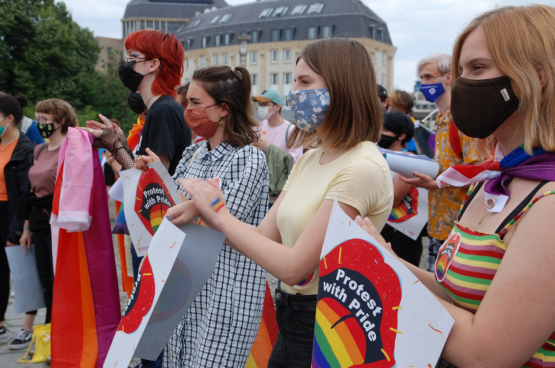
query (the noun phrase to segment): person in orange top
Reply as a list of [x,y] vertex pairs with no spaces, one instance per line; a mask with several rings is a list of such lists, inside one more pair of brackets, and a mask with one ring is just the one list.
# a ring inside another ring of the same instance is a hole
[[[417,69],[423,85],[422,92],[430,102],[435,102],[439,109],[439,113],[436,120],[437,128],[434,160],[440,164],[439,175],[453,165],[468,164],[478,164],[479,156],[472,139],[464,135],[460,131],[456,131],[459,148],[452,146],[454,141],[450,139],[450,130],[455,128],[451,123],[452,119],[450,110],[451,96],[451,85],[453,81],[451,73],[451,56],[447,54],[434,54],[419,61]],[[435,179],[427,175],[416,172],[412,174],[417,178],[410,179],[400,175],[401,180],[414,186],[429,189],[428,205],[429,209],[427,270],[433,273],[438,250],[447,238],[454,224],[456,216],[466,194],[466,188],[445,188],[439,189]],[[426,93],[428,85],[433,93]]]
[[[30,190],[28,175],[29,168],[33,165],[33,155],[34,143],[17,129],[23,118],[23,107],[27,105],[27,97],[20,95],[16,97],[6,94],[0,94],[0,240],[2,248],[6,246],[19,246],[19,241],[24,229],[24,221],[16,217],[17,207],[21,196]],[[7,334],[4,324],[4,316],[8,303],[10,287],[10,272],[6,253],[2,250],[0,254],[0,338]],[[10,349],[21,349],[26,347],[30,344],[32,337],[32,328],[36,311],[29,311],[26,316],[22,331],[16,337],[10,345]]]

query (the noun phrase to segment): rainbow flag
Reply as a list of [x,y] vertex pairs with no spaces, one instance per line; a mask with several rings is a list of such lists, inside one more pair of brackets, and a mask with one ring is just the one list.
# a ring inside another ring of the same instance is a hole
[[403,222],[417,215],[418,213],[418,201],[419,193],[416,187],[412,186],[407,194],[403,199],[399,205],[393,207],[388,219],[389,222],[398,223]]
[[[127,263],[127,256],[125,248],[125,235],[121,233],[115,233],[117,234],[120,265],[122,284],[122,290],[126,293],[128,297],[130,296],[134,285],[134,281],[132,276],[128,276]],[[122,202],[116,201],[116,214],[118,218],[118,214],[123,214],[123,207]],[[123,221],[125,225],[125,228],[127,228],[124,215],[123,216]],[[117,219],[115,224],[114,229],[117,225]]]
[[[86,158],[92,161],[93,181],[90,200],[89,214],[91,221],[88,230],[71,232],[63,228],[59,229],[57,249],[56,274],[54,282],[54,295],[52,313],[52,366],[58,368],[101,368],[120,320],[120,305],[113,243],[111,234],[106,192],[104,179],[97,150],[92,148],[92,157]],[[63,200],[60,192],[75,191],[71,184],[71,176],[65,175],[64,166],[75,168],[76,163],[70,161],[76,157],[74,152],[65,156],[65,149],[60,152],[60,168],[55,187],[54,196],[53,215],[57,213]],[[64,141],[70,153],[75,148]],[[74,133],[68,131],[68,137]]]
[[262,318],[257,336],[254,343],[247,361],[245,368],[266,368],[268,363],[273,346],[277,338],[278,328],[276,320],[276,315],[272,297],[268,282],[266,282],[266,287]]

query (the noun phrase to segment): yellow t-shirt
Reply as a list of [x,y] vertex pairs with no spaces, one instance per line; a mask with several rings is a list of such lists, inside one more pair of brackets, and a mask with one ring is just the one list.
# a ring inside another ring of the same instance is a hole
[[[333,200],[337,195],[337,200],[358,210],[362,217],[368,216],[379,231],[382,229],[386,222],[392,207],[393,197],[393,187],[389,168],[383,156],[373,142],[362,142],[348,151],[332,162],[325,165],[320,165],[320,159],[323,153],[322,148],[307,152],[295,165],[283,189],[286,193],[277,213],[277,223],[283,244],[292,248],[325,199]],[[318,269],[302,286],[290,286],[282,283],[281,288],[285,291],[292,294],[299,293],[307,295],[318,293]]]

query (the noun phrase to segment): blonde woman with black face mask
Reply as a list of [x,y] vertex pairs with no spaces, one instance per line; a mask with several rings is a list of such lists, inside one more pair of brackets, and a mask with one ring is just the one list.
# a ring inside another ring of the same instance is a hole
[[[483,156],[492,158],[478,168],[454,166],[438,177],[438,185],[471,186],[450,235],[439,251],[434,273],[429,273],[407,264],[412,271],[435,295],[456,321],[445,345],[439,367],[481,368],[554,367],[555,357],[555,289],[552,285],[552,270],[555,263],[555,247],[553,241],[553,214],[555,205],[555,72],[555,8],[547,5],[534,5],[523,7],[504,7],[482,14],[472,21],[457,39],[453,54],[453,75],[455,79],[452,90],[451,110],[455,124],[462,133],[475,138]],[[356,221],[379,240],[379,235],[369,219]]]

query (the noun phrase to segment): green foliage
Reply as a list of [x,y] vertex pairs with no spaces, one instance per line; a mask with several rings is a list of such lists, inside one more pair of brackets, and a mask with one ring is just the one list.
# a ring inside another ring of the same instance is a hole
[[[0,0],[0,76],[0,90],[14,95],[21,93],[26,95],[33,103],[48,98],[59,98],[68,101],[78,112],[80,124],[89,119],[98,120],[98,112],[110,118],[117,118],[130,127],[135,118],[127,105],[128,92],[117,77],[117,66],[120,61],[112,57],[108,62],[108,72],[104,73],[94,70],[101,49],[91,30],[81,28],[72,18],[63,2],[56,3],[52,0]],[[28,109],[26,115],[35,112]]]

